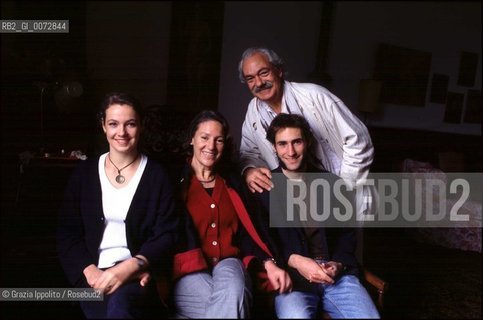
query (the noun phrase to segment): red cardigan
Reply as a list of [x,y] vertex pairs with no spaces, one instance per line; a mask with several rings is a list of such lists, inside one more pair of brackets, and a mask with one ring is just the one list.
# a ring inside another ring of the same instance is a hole
[[199,235],[201,242],[201,249],[208,261],[212,266],[216,265],[220,260],[229,257],[239,257],[240,250],[233,244],[233,239],[238,228],[239,221],[235,209],[230,200],[227,189],[223,180],[217,175],[215,186],[211,197],[205,190],[197,179],[192,178],[188,191],[188,195],[186,201],[186,205]]
[[[215,187],[211,198],[197,179],[191,179],[186,204],[192,218],[201,240],[201,247],[177,254],[174,259],[173,274],[175,279],[188,273],[208,269],[208,263],[213,266],[221,259],[228,257],[239,257],[239,249],[232,245],[232,238],[236,232],[239,223],[241,222],[251,237],[257,244],[268,256],[272,257],[271,253],[256,231],[245,207],[241,199],[236,191],[226,185],[225,181],[217,175]],[[244,264],[247,266],[254,256],[243,257]],[[207,263],[205,256],[210,261]]]

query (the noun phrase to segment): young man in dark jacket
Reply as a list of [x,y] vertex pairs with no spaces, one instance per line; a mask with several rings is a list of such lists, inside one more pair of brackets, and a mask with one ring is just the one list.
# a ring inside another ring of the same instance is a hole
[[[321,222],[304,224],[287,224],[283,227],[273,227],[268,229],[272,239],[272,249],[280,266],[286,268],[292,278],[293,291],[275,295],[275,310],[278,318],[316,318],[322,309],[333,318],[380,318],[379,314],[370,297],[358,278],[358,267],[355,255],[356,239],[355,229],[342,227],[327,228]],[[311,154],[312,135],[309,125],[303,117],[293,114],[280,114],[274,118],[267,131],[267,138],[273,146],[279,161],[279,167],[271,171],[273,176],[278,175],[282,179],[273,179],[275,186],[270,192],[266,191],[260,195],[262,202],[272,218],[288,222],[287,200],[297,196],[289,192],[288,183],[310,183],[311,173],[317,173],[333,186],[338,177],[330,173],[321,171],[312,165]],[[316,200],[319,208],[327,198],[321,197],[318,191]],[[270,201],[270,197],[276,197],[276,201]],[[268,218],[264,224],[268,227]]]

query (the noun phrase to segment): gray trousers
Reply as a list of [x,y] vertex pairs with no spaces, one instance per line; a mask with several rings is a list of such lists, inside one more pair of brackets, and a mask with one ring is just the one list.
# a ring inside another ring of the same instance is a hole
[[197,272],[183,276],[176,283],[174,289],[174,301],[177,318],[246,318],[250,317],[250,309],[252,301],[251,284],[250,278],[241,260],[234,258],[227,258],[222,260],[213,268],[212,272]]

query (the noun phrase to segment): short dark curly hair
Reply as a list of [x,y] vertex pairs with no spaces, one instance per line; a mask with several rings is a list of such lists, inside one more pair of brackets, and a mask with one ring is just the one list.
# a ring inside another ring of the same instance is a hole
[[307,145],[312,145],[313,139],[313,135],[310,126],[304,117],[297,114],[280,113],[273,119],[267,131],[266,136],[267,140],[274,144],[275,144],[275,137],[278,131],[285,128],[297,128],[301,130],[302,136]]

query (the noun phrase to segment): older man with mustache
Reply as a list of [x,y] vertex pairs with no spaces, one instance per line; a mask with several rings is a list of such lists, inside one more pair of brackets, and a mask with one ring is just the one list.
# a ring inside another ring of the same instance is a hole
[[[248,88],[254,97],[249,104],[245,119],[242,128],[242,138],[240,148],[240,161],[242,172],[249,189],[253,192],[262,192],[273,187],[270,170],[275,169],[278,165],[276,154],[266,138],[266,131],[274,117],[281,113],[292,113],[302,115],[309,123],[316,140],[315,151],[318,161],[317,166],[335,174],[341,177],[353,186],[364,181],[368,174],[370,166],[373,160],[374,151],[370,136],[366,127],[345,105],[341,100],[325,88],[316,84],[288,82],[284,78],[283,61],[272,49],[260,47],[247,48],[243,54],[238,68],[241,82],[246,83]],[[369,190],[365,189],[363,196],[367,199],[359,198],[358,214],[368,213],[370,207]]]

